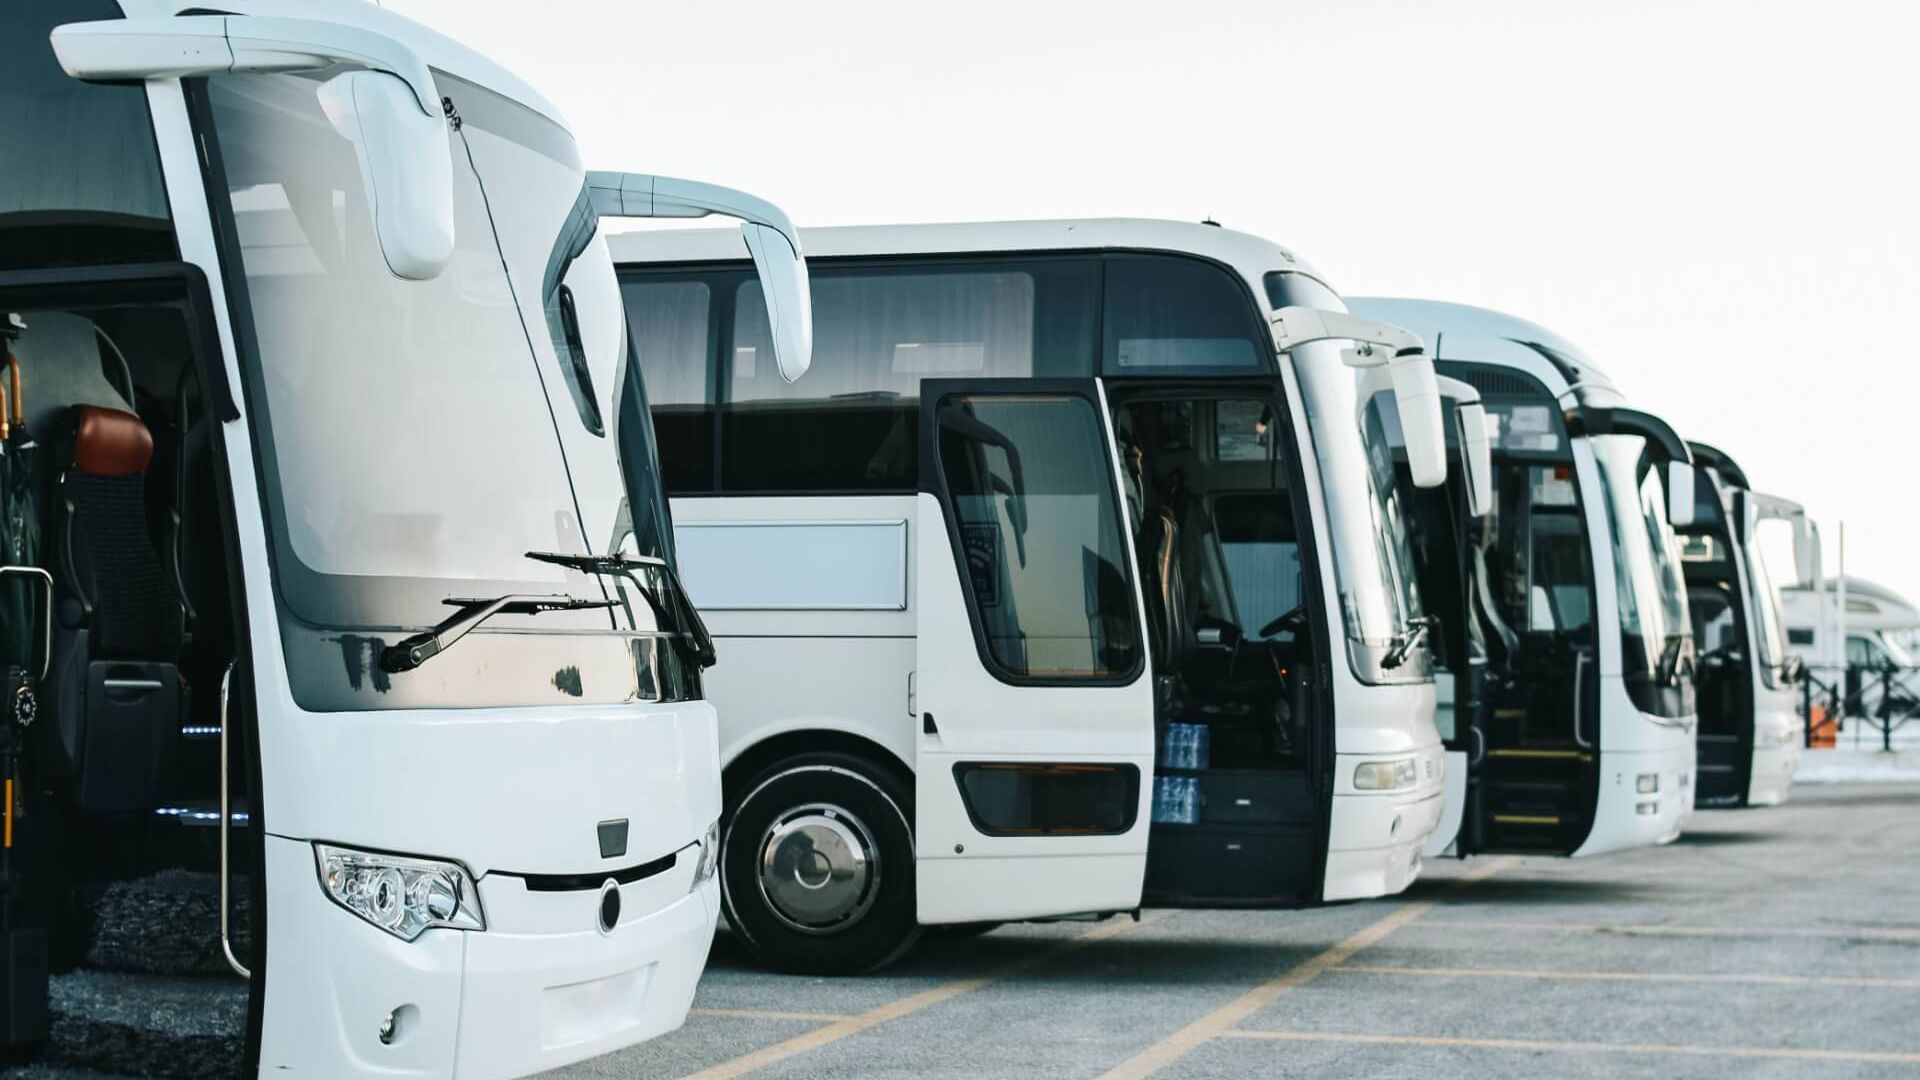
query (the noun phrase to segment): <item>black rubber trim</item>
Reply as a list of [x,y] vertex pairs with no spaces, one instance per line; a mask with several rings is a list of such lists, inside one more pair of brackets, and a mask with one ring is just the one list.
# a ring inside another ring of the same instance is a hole
[[681,853],[675,852],[652,861],[612,871],[595,871],[577,874],[501,874],[505,876],[521,878],[528,890],[534,892],[573,892],[598,890],[608,879],[624,885],[660,875],[674,868]]

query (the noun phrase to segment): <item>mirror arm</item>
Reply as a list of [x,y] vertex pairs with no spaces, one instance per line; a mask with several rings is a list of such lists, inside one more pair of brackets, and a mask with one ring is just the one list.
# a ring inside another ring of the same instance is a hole
[[709,183],[655,175],[594,170],[587,173],[587,181],[595,212],[604,217],[651,218],[700,218],[716,213],[775,230],[788,242],[797,258],[803,252],[797,231],[787,214],[773,203],[743,191]]
[[1642,436],[1650,448],[1660,460],[1695,465],[1695,459],[1688,445],[1667,422],[1652,414],[1633,409],[1582,405],[1566,411],[1563,417],[1572,436],[1593,436],[1617,433]]
[[137,80],[230,74],[310,71],[345,65],[391,74],[407,84],[418,107],[428,118],[441,119],[444,110],[434,77],[424,58],[404,43],[378,31],[317,19],[246,15],[185,15],[166,17],[139,17],[70,23],[55,27],[49,38],[59,62],[69,76],[84,80]]
[[1353,367],[1372,367],[1386,364],[1392,359],[1409,354],[1424,353],[1424,344],[1416,334],[1398,327],[1346,313],[1299,306],[1286,306],[1275,311],[1271,317],[1274,345],[1277,351],[1286,352],[1316,342],[1334,340],[1355,342],[1356,347],[1343,350],[1343,360]]

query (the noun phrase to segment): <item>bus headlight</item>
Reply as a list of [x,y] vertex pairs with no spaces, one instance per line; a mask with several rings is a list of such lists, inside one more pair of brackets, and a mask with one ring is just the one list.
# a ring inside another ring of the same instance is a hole
[[487,926],[475,883],[466,869],[457,863],[370,852],[318,843],[314,845],[321,885],[334,903],[404,941],[414,941],[427,929],[439,927],[483,931]]
[[1356,767],[1353,782],[1356,790],[1373,791],[1397,790],[1417,786],[1417,771],[1415,758],[1409,757],[1394,760],[1362,762]]
[[699,845],[700,849],[695,868],[694,876],[689,891],[694,891],[711,879],[717,871],[720,845],[720,833],[719,824],[717,818],[708,828]]

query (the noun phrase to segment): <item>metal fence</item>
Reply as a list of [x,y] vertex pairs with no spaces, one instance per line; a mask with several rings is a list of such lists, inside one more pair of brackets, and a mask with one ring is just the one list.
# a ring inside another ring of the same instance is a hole
[[[1801,706],[1806,747],[1836,747],[1840,733],[1853,723],[1857,743],[1861,734],[1866,733],[1886,751],[1895,749],[1896,734],[1920,716],[1920,667],[1884,665],[1806,666],[1801,674]],[[1920,723],[1916,723],[1913,730],[1920,733]]]

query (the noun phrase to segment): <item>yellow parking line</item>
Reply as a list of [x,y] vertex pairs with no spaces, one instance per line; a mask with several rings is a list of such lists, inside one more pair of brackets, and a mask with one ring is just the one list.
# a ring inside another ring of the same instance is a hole
[[[1205,1042],[1226,1033],[1286,993],[1347,962],[1354,955],[1375,944],[1435,908],[1436,900],[1405,902],[1393,911],[1325,950],[1252,989],[1161,1040],[1102,1075],[1097,1080],[1141,1080],[1160,1071]],[[1519,861],[1513,857],[1501,857],[1484,864],[1448,884],[1448,893],[1493,876]]]
[[1155,911],[1144,914],[1139,921],[1118,917],[1083,934],[1035,951],[987,976],[955,980],[859,1014],[837,1019],[823,1027],[684,1076],[680,1080],[730,1080],[766,1066],[820,1048],[876,1026],[975,991],[999,979],[1015,975],[1083,947],[1172,916],[1174,911]]
[[1733,1046],[1635,1043],[1607,1043],[1516,1039],[1379,1035],[1318,1032],[1237,1030],[1224,1033],[1229,1038],[1278,1041],[1474,1048],[1556,1052],[1673,1055],[1749,1059],[1769,1059],[1861,1063],[1920,1063],[1920,1053]]
[[1426,923],[1423,929],[1434,930],[1461,929],[1580,933],[1611,933],[1629,936],[1658,936],[1736,938],[1795,938],[1846,939],[1897,942],[1920,942],[1920,929],[1873,927],[1849,928],[1815,927],[1717,927],[1659,924],[1543,922],[1448,919]]
[[1548,970],[1410,967],[1349,964],[1334,970],[1345,972],[1449,978],[1485,978],[1584,981],[1657,982],[1687,984],[1715,984],[1846,987],[1861,988],[1920,989],[1920,979],[1861,976],[1824,976],[1810,975],[1655,972],[1556,971]]
[[780,1011],[774,1010],[708,1008],[694,1008],[689,1010],[689,1016],[696,1017],[734,1018],[831,1023],[851,1019],[851,1014]]

